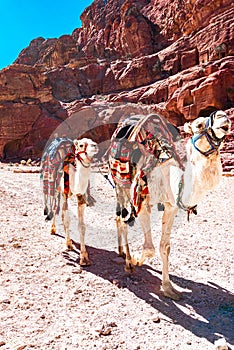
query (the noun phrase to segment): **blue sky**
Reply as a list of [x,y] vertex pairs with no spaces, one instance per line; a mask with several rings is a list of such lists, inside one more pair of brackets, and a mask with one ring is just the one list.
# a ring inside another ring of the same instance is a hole
[[0,69],[9,65],[17,58],[21,50],[28,46],[30,41],[38,37],[51,38],[58,37],[64,34],[71,34],[75,28],[81,27],[80,15],[86,7],[90,5],[94,0],[69,0],[65,1],[57,0],[58,1],[42,0],[37,1],[31,0],[0,0]]

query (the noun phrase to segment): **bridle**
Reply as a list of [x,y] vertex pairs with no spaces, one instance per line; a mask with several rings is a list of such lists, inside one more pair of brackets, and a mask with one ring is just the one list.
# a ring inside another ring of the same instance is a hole
[[[207,157],[216,151],[217,151],[223,141],[225,137],[225,134],[222,138],[218,138],[215,134],[213,130],[214,118],[216,112],[213,112],[207,120],[205,125],[205,129],[200,133],[193,135],[191,139],[191,142],[194,148],[198,151],[203,155]],[[196,142],[202,137],[205,136],[210,146],[209,150],[205,151],[205,152],[201,150],[196,146]]]
[[[88,144],[86,143],[85,142],[84,149],[84,150],[77,152],[75,152],[75,158],[81,163],[84,168],[88,168],[92,165],[91,164],[92,159],[88,156],[87,152],[87,148]],[[86,159],[87,159],[89,163],[87,164],[84,163],[84,160],[81,155],[84,154]]]
[[[213,112],[206,121],[205,128],[201,133],[196,134],[192,136],[191,141],[193,147],[203,155],[207,157],[217,151],[220,146],[220,145],[225,138],[225,134],[222,138],[218,138],[214,132],[212,126],[213,128],[215,113],[217,112]],[[177,198],[177,203],[178,207],[185,211],[187,211],[187,218],[189,222],[189,217],[192,213],[196,215],[197,215],[197,205],[190,207],[185,206],[182,201],[183,184],[184,182],[183,175],[179,184],[179,192]],[[201,138],[203,137],[205,136],[210,146],[209,150],[205,151],[205,152],[201,150],[196,146],[196,142]]]

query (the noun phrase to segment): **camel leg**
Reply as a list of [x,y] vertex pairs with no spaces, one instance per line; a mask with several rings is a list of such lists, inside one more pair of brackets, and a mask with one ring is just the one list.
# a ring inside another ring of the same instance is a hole
[[48,206],[47,205],[48,199],[48,195],[44,194],[44,215],[46,215],[46,217],[49,213]]
[[51,230],[50,231],[51,235],[56,234],[56,215],[55,212],[53,216]]
[[121,217],[119,216],[117,216],[116,219],[116,224],[118,236],[118,250],[119,256],[123,258],[124,260],[126,257],[126,255],[124,251],[123,244],[122,229],[121,227],[122,225],[120,221],[121,221]]
[[128,272],[133,272],[135,268],[134,267],[131,256],[128,241],[128,226],[121,217],[122,216],[117,216],[116,221],[117,230],[118,234],[119,256],[122,256],[124,259],[125,257],[125,271]]
[[68,210],[68,199],[66,198],[64,198],[64,202],[62,208],[62,219],[64,227],[65,235],[66,245],[67,249],[72,250],[73,250],[72,239],[71,241],[70,234],[70,218]]
[[128,272],[133,272],[135,268],[132,262],[132,260],[128,243],[128,226],[124,221],[128,213],[126,209],[128,205],[130,196],[129,189],[123,189],[123,188],[116,185],[117,206],[116,207],[116,224],[118,236],[118,246],[119,256],[123,257],[125,260],[125,271]]
[[85,244],[85,234],[86,228],[84,220],[84,214],[86,205],[84,201],[78,196],[77,195],[78,201],[78,228],[80,236],[80,265],[82,266],[86,266],[90,265],[90,261],[88,255]]
[[141,257],[138,259],[132,259],[134,260],[134,264],[141,266],[147,258],[152,258],[155,254],[155,248],[153,244],[151,232],[150,213],[150,209],[146,201],[142,202],[142,207],[140,212],[138,215],[139,220],[144,234],[144,238],[143,249]]
[[122,231],[121,212],[121,208],[120,203],[117,202],[116,213],[116,223],[118,238],[118,250],[119,256],[123,258],[124,259],[126,258],[126,254],[125,254],[123,246]]
[[178,210],[178,206],[173,206],[168,203],[164,203],[165,205],[164,213],[162,219],[162,235],[160,243],[160,253],[162,261],[163,266],[162,271],[162,286],[163,292],[165,296],[175,300],[178,300],[182,298],[182,293],[181,293],[175,289],[172,285],[169,277],[168,266],[168,262],[170,251],[170,237],[171,229],[174,219],[175,216]]

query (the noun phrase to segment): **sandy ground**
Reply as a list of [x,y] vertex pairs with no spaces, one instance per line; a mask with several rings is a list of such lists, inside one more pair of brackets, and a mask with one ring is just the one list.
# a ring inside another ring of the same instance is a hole
[[[230,348],[234,350],[234,281],[234,259],[233,246],[234,230],[233,177],[224,177],[219,187],[208,196],[198,208],[198,216],[193,216],[188,224],[185,213],[179,213],[173,228],[170,265],[171,279],[178,288],[184,291],[184,300],[177,302],[165,298],[160,291],[161,265],[158,250],[156,256],[148,261],[131,275],[125,274],[123,261],[117,258],[117,241],[114,216],[115,210],[114,191],[106,180],[99,174],[93,173],[93,193],[97,201],[96,206],[86,210],[87,233],[86,240],[92,264],[90,267],[79,269],[79,249],[72,252],[66,251],[61,222],[56,236],[50,236],[50,223],[45,222],[43,214],[42,193],[40,185],[39,174],[15,174],[7,164],[0,167],[1,188],[0,263],[0,350],[15,349],[101,350],[108,349],[131,350],[176,350],[215,349],[214,341],[222,337],[226,339]],[[135,227],[130,229],[129,238],[133,254],[139,253],[143,238],[137,222]],[[160,236],[160,212],[154,210],[152,222],[155,246],[158,247]],[[76,207],[72,201],[71,209],[73,240],[78,243]]]

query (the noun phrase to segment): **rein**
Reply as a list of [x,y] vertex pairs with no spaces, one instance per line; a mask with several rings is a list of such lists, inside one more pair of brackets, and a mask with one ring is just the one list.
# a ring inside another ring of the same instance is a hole
[[115,186],[111,181],[109,178],[108,174],[104,174],[101,169],[99,165],[98,166],[99,172],[111,186],[114,190]]
[[[77,156],[76,157],[80,162],[84,168],[89,168],[91,166],[91,162],[86,165],[84,162],[84,160],[80,157],[80,153],[75,155]],[[89,159],[88,159],[89,161],[91,160]],[[84,153],[83,151],[82,153]]]
[[197,205],[191,206],[193,207],[188,207],[183,204],[182,199],[182,194],[183,188],[184,178],[182,175],[182,178],[179,184],[179,191],[177,199],[177,206],[181,209],[187,212],[187,221],[189,221],[190,215],[190,214],[194,214],[197,215]]

